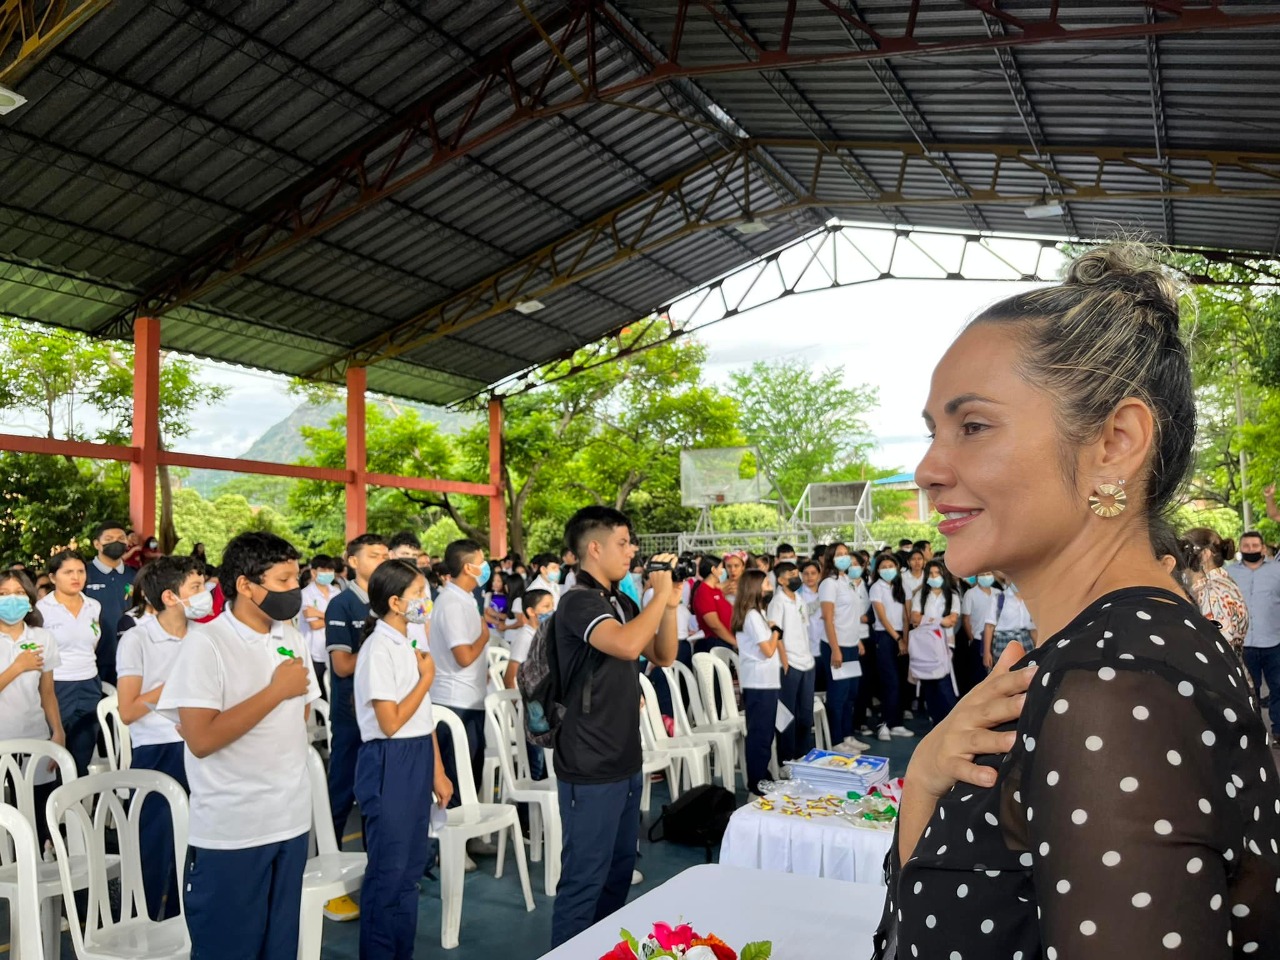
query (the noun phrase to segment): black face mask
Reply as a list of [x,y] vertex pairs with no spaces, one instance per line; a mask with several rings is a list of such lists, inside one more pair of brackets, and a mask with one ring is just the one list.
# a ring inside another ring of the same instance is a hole
[[787,589],[793,592],[798,592],[802,585],[802,579],[799,577],[793,577],[784,583]]
[[128,550],[128,545],[122,542],[117,541],[103,545],[101,552],[109,559],[114,562],[119,560]]
[[1264,554],[1260,552],[1242,552],[1241,555],[1243,561],[1247,563],[1256,563],[1263,560]]
[[302,605],[302,592],[300,588],[295,588],[290,590],[278,591],[267,590],[264,598],[257,604],[264,614],[276,621],[290,621],[300,612]]

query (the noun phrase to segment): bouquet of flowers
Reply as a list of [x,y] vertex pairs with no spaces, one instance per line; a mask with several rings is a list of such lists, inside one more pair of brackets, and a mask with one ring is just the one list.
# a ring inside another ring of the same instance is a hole
[[772,942],[762,941],[745,944],[739,954],[713,934],[698,935],[688,923],[673,927],[666,923],[660,922],[655,924],[651,933],[641,941],[625,929],[620,932],[622,940],[599,960],[655,960],[660,957],[675,960],[769,960],[772,952]]

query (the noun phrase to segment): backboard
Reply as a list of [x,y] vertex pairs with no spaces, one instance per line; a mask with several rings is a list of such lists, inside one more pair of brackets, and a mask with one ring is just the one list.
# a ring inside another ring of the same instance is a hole
[[688,449],[681,451],[681,483],[682,505],[688,507],[705,507],[723,504],[759,502],[767,497],[770,487],[760,463],[759,452],[754,446],[725,448]]

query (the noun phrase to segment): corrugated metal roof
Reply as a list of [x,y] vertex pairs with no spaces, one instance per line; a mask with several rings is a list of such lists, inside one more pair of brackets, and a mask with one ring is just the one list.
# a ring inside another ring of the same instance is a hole
[[[714,74],[642,86],[511,129],[313,238],[291,247],[165,314],[162,339],[170,348],[294,375],[312,370],[441,303],[732,145],[735,135],[771,140],[1156,147],[1156,116],[1164,115],[1161,150],[1248,150],[1280,155],[1278,29],[1050,43],[881,60]],[[28,105],[0,120],[0,311],[81,330],[100,329],[154,286],[450,78],[463,78],[436,118],[443,126],[468,114],[475,64],[529,31],[528,19],[506,1],[326,4],[311,0],[257,0],[239,5],[196,0],[118,0],[72,35],[20,83]],[[825,161],[812,183],[821,205],[768,216],[769,231],[745,237],[727,226],[689,233],[542,297],[547,309],[528,316],[506,311],[371,367],[371,388],[429,402],[451,402],[598,337],[834,216],[963,229],[1025,231],[1029,224],[1017,204],[945,204],[964,190],[948,177],[982,185],[992,176],[992,157],[957,150],[906,170],[903,202],[866,206],[867,192],[893,188],[902,159],[895,150],[859,147]],[[1280,238],[1280,200],[1144,197],[1069,203],[1070,219],[1035,226],[1089,235],[1137,229],[1176,243],[1275,252]],[[601,89],[634,80],[644,69],[644,55],[668,48],[678,6],[649,0],[617,0],[601,9],[595,80]],[[777,48],[787,6],[777,0],[732,0],[688,20],[679,54],[687,67],[741,60],[755,44]],[[833,9],[817,0],[801,0],[792,26],[791,51],[827,55],[875,43],[848,18],[859,17],[886,37],[902,33],[913,5],[902,0],[862,0]],[[752,174],[751,196],[784,205],[811,188],[815,152],[802,144],[760,147],[774,175]],[[916,39],[986,38],[1005,28],[971,4],[931,2],[920,7]],[[1105,2],[1061,11],[1068,27],[1139,23],[1143,6]],[[1000,190],[1030,196],[1053,191],[1041,174],[1013,163],[1001,168]],[[539,40],[512,52],[512,75],[530,79],[551,57]],[[541,103],[557,103],[577,93],[576,79],[557,65],[548,72]],[[1106,186],[1143,193],[1154,181],[1140,171],[1107,168]],[[1060,175],[1089,182],[1097,170],[1085,157],[1061,156],[1051,162]],[[495,129],[511,105],[490,96],[475,113],[475,129]],[[740,196],[720,191],[705,214],[728,221],[744,216]],[[581,31],[560,51],[581,79],[590,73]],[[688,197],[710,197],[718,180],[710,167],[688,180]],[[406,145],[403,170],[428,162],[432,148],[423,136]],[[674,231],[682,221],[674,202],[654,215],[649,227]],[[1174,176],[1204,176],[1201,163],[1177,158],[1164,161]],[[1279,12],[1280,3],[1222,3],[1227,11]],[[1030,22],[1047,16],[1048,2],[1011,5]],[[1228,169],[1223,184],[1256,187],[1252,173]],[[537,17],[557,16],[561,4],[531,3]],[[621,228],[636,227],[646,211],[623,217]],[[609,252],[598,248],[582,261],[595,264]]]

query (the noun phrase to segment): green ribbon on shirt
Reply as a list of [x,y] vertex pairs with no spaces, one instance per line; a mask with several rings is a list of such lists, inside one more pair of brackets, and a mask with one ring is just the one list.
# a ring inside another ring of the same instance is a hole
[[289,658],[296,658],[295,653],[290,649],[282,646],[277,649],[277,653]]
[[40,648],[37,643],[32,642],[30,643],[25,643],[20,645],[20,649],[25,650],[34,651],[38,651]]

